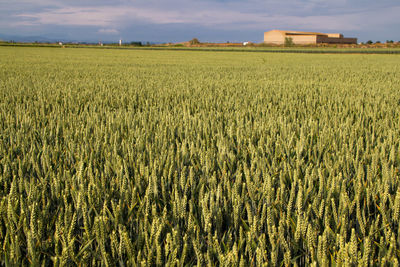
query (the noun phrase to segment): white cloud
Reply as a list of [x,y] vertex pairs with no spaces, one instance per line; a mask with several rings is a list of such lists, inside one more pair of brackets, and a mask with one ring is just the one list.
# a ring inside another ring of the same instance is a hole
[[92,26],[107,26],[113,21],[111,14],[102,10],[95,8],[79,8],[72,7],[68,8],[63,8],[52,10],[48,10],[35,13],[24,13],[16,15],[18,17],[23,20],[16,24],[29,26],[32,25],[41,25],[45,24],[60,25],[69,25]]
[[98,33],[105,34],[118,34],[119,32],[118,30],[114,29],[100,29],[99,28]]

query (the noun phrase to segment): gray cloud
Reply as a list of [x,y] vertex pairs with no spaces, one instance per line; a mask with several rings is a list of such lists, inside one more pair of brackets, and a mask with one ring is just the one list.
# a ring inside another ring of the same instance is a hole
[[[382,0],[378,2],[367,0],[338,0],[334,2],[325,0],[252,0],[245,1],[231,0],[172,0],[168,1],[152,0],[145,1],[127,0],[107,1],[103,0],[69,1],[57,0],[53,1],[43,0],[32,1],[26,0],[17,0],[6,5],[1,5],[4,0],[0,0],[0,32],[10,31],[23,33],[29,30],[44,33],[49,29],[66,32],[78,39],[89,35],[81,33],[85,29],[91,32],[91,36],[101,36],[117,34],[133,35],[137,32],[141,32],[143,36],[150,36],[138,28],[151,30],[153,36],[160,36],[161,30],[170,32],[166,29],[181,29],[181,39],[185,28],[198,30],[198,35],[206,35],[207,31],[215,33],[219,31],[221,36],[225,36],[229,32],[232,39],[240,39],[244,32],[260,32],[251,39],[261,42],[262,32],[273,28],[278,29],[333,31],[355,34],[366,34],[368,28],[371,39],[381,37],[382,33],[400,36],[400,25],[397,18],[400,11],[400,4],[392,0]],[[179,40],[179,31],[172,32],[170,38]],[[395,36],[386,36],[392,40]],[[169,41],[167,40],[149,40],[153,41]]]

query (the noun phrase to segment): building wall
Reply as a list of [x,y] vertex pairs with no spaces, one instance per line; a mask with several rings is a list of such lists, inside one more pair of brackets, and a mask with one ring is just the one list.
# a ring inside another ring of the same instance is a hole
[[269,32],[265,32],[264,35],[264,43],[275,44],[276,44],[280,45],[285,43],[285,38],[292,38],[293,43],[296,44],[316,44],[317,40],[317,39],[316,35],[285,35],[284,33],[277,31],[271,31]]
[[269,31],[264,33],[264,43],[275,44],[284,44],[284,40],[285,40],[284,34],[278,31]]
[[339,44],[357,44],[357,38],[335,38],[320,36],[318,36],[317,41],[318,43],[322,43]]
[[339,33],[333,33],[325,34],[321,33],[301,32],[289,32],[274,30],[264,33],[264,43],[281,45],[285,43],[285,38],[292,38],[293,43],[302,45],[303,44],[315,44],[320,43],[341,44],[357,44],[357,38],[343,38],[343,35]]
[[343,35],[339,33],[328,33],[327,35],[328,37],[337,38],[343,38]]
[[316,44],[317,42],[317,36],[315,35],[288,35],[285,37],[292,38],[293,44]]

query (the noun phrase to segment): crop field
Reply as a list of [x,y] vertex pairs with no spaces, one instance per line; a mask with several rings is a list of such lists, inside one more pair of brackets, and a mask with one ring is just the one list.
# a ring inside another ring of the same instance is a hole
[[127,44],[120,46],[116,44],[106,44],[103,46],[92,44],[67,44],[61,45],[52,43],[48,44],[44,43],[9,43],[0,41],[0,47],[28,47],[32,48],[36,47],[57,48],[82,48],[124,50],[140,50],[144,51],[148,50],[165,51],[185,51],[230,52],[247,52],[270,53],[298,53],[321,54],[400,54],[400,44],[391,45],[379,44],[382,46],[367,46],[359,45],[352,47],[318,46],[291,46],[291,47],[263,45],[263,44],[245,46],[229,43],[225,44],[219,44],[207,43],[196,46],[183,46],[182,44],[172,45],[159,45],[147,46],[129,45]]
[[400,244],[400,55],[356,55],[173,51],[30,48],[0,47],[0,265],[113,266],[305,266],[399,265]]

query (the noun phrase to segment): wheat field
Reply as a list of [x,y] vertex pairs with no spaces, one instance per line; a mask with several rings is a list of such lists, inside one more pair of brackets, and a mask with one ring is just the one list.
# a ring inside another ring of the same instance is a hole
[[400,248],[400,57],[396,55],[324,55],[272,53],[114,50],[0,47],[0,265],[113,266],[312,266],[399,265]]

